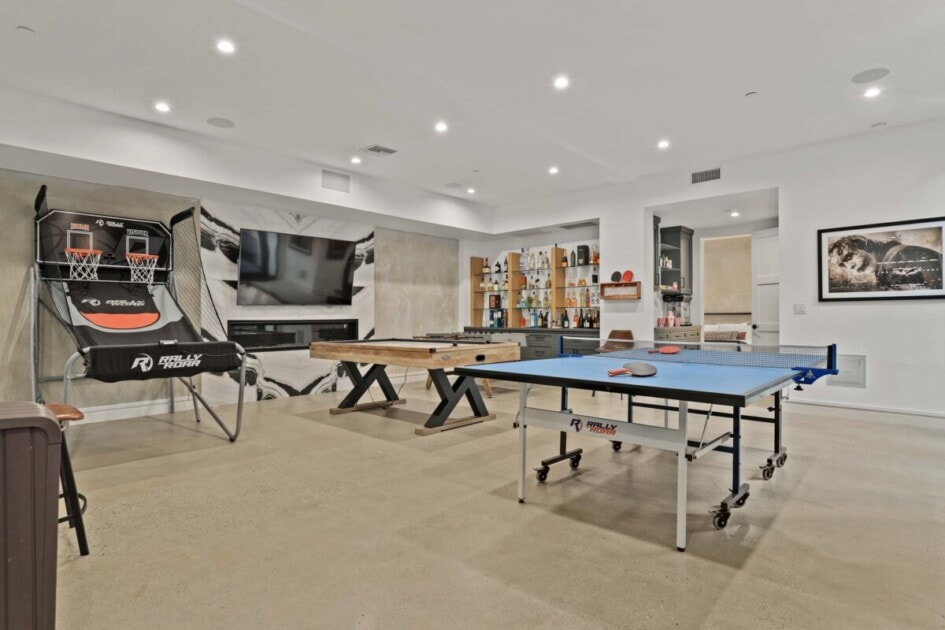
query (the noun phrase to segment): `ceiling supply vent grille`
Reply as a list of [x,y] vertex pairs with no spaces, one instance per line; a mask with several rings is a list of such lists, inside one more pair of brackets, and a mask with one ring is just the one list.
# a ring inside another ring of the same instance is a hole
[[360,153],[367,154],[376,157],[387,157],[396,153],[397,151],[393,149],[379,145],[371,145],[360,150]]
[[322,169],[322,187],[328,189],[346,193],[350,193],[350,176],[340,173]]
[[691,183],[694,184],[715,180],[719,180],[721,177],[721,172],[720,168],[705,170],[691,173]]

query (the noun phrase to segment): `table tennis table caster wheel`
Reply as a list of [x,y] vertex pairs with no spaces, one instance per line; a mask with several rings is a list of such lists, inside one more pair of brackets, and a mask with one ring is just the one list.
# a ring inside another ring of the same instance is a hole
[[610,444],[612,444],[612,450],[615,452],[620,452],[622,447],[622,442],[618,441],[614,441]]
[[550,468],[546,466],[536,469],[536,476],[539,483],[544,483],[547,479]]
[[734,505],[737,507],[743,507],[746,503],[750,495],[751,494],[746,492],[745,494],[735,501]]
[[725,528],[728,522],[730,512],[720,510],[714,514],[713,521],[713,525],[717,530],[721,530]]
[[782,453],[777,459],[775,463],[778,468],[783,467],[787,459],[787,453]]
[[773,476],[775,468],[772,464],[771,466],[761,466],[763,480],[770,480]]
[[579,468],[581,460],[582,459],[580,455],[577,455],[577,456],[570,458],[570,465],[571,469],[575,470]]

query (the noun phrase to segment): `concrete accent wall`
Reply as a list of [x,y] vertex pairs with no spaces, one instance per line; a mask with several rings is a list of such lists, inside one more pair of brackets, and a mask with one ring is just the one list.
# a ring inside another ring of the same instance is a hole
[[[29,275],[34,255],[34,201],[41,184],[48,184],[48,203],[50,208],[158,220],[168,223],[173,215],[196,204],[197,200],[126,188],[120,188],[0,169],[0,223],[3,227],[0,256],[0,330],[5,331],[0,347],[0,400],[31,400],[30,384]],[[126,382],[119,384],[109,384],[92,381],[76,381],[73,390],[73,403],[80,407],[93,407],[166,398],[165,381]],[[43,375],[60,375],[63,363],[76,349],[75,342],[62,325],[46,312],[41,315]],[[61,400],[61,383],[47,383],[42,390],[48,401]]]
[[704,312],[707,316],[714,313],[751,313],[752,308],[751,295],[751,236],[737,236],[735,237],[707,239],[703,240],[704,272]]
[[455,331],[460,329],[456,306],[459,300],[459,240],[428,236],[388,229],[378,228],[375,232],[375,329],[377,338],[408,337],[433,332]]

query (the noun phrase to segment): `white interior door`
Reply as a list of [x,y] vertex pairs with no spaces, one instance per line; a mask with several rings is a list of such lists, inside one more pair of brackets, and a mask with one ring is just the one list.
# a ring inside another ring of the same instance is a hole
[[779,345],[779,237],[777,227],[752,233],[751,271],[752,277],[752,343],[760,345]]

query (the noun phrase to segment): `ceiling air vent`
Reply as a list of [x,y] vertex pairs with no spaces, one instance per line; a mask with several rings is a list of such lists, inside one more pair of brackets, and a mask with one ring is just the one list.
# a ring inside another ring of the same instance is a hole
[[328,189],[346,193],[350,193],[350,177],[347,175],[328,170],[322,169],[322,187]]
[[396,150],[378,145],[371,145],[360,150],[360,153],[367,154],[376,157],[387,157],[396,153]]
[[694,184],[709,181],[721,179],[721,173],[720,168],[705,170],[691,173],[691,183]]

